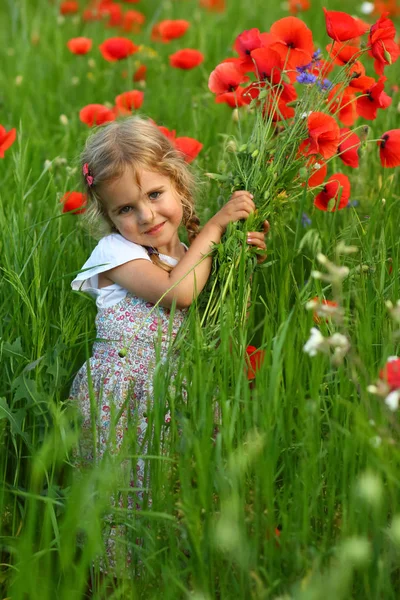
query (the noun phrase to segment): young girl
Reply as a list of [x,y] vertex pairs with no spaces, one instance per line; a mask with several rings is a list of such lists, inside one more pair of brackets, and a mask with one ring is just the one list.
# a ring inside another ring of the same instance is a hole
[[[74,380],[70,396],[78,403],[82,418],[82,431],[78,466],[84,466],[104,456],[106,452],[116,455],[121,449],[125,435],[134,425],[137,429],[138,453],[143,452],[147,422],[146,411],[153,398],[152,378],[158,357],[164,358],[185,317],[186,309],[203,289],[210,274],[212,259],[209,254],[213,244],[219,242],[229,222],[247,218],[256,209],[251,194],[246,191],[236,191],[230,199],[200,230],[193,202],[194,178],[182,156],[152,122],[133,116],[125,120],[112,122],[98,129],[88,140],[82,156],[84,183],[88,198],[86,217],[92,225],[97,223],[103,236],[72,283],[72,289],[86,292],[95,298],[98,311],[96,319],[97,337],[90,360],[81,367]],[[111,523],[105,537],[108,564],[115,572],[117,527]],[[129,485],[141,488],[145,480],[144,461],[138,460],[137,473],[129,478]],[[248,235],[248,244],[265,250],[265,233],[255,232]],[[178,237],[181,224],[186,228],[190,245],[189,249]],[[171,320],[170,309],[174,305],[175,309]]]

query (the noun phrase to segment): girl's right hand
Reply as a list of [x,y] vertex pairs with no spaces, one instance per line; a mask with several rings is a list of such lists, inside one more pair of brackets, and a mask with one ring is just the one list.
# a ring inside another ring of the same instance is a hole
[[254,211],[256,207],[253,201],[253,195],[249,192],[244,190],[240,190],[234,192],[228,202],[211,218],[209,222],[217,225],[221,228],[221,233],[224,233],[228,224],[242,219],[247,219],[250,214]]

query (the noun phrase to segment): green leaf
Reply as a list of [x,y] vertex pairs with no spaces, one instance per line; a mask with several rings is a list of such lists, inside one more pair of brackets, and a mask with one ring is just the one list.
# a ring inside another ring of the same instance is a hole
[[9,421],[11,433],[14,435],[18,435],[23,438],[25,442],[29,445],[29,441],[26,433],[22,431],[22,424],[24,419],[26,415],[26,408],[22,408],[17,410],[13,412],[8,405],[5,398],[0,398],[0,419],[6,418]]

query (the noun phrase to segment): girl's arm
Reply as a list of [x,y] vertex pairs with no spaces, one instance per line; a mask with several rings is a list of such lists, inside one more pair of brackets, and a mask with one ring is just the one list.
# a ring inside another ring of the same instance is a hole
[[255,207],[251,194],[245,191],[239,191],[234,193],[229,201],[208,221],[177,265],[169,273],[148,261],[137,259],[110,270],[106,274],[110,280],[120,285],[133,294],[155,304],[162,298],[160,305],[170,308],[175,300],[177,308],[187,308],[204,288],[210,274],[212,263],[212,257],[207,255],[214,244],[219,242],[229,222],[245,219],[254,211]]

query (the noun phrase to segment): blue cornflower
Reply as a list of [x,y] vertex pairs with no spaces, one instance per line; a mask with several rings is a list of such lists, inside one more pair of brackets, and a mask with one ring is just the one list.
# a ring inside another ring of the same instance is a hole
[[321,82],[317,82],[317,84],[320,88],[323,91],[327,91],[331,89],[332,88],[332,84],[329,79],[325,79]]
[[312,62],[314,62],[320,59],[322,55],[321,50],[319,48],[313,53],[312,58]]
[[312,63],[309,63],[309,64],[302,66],[297,66],[296,69],[299,73],[303,73],[311,69],[312,65]]
[[310,225],[311,225],[312,222],[308,215],[304,212],[303,213],[301,218],[302,224],[302,225],[304,228]]
[[317,77],[313,74],[304,72],[304,73],[299,74],[296,79],[298,83],[311,85],[315,83],[317,81]]
[[357,200],[351,200],[353,201],[349,201],[347,205],[347,208],[356,207],[360,204],[359,203]]

